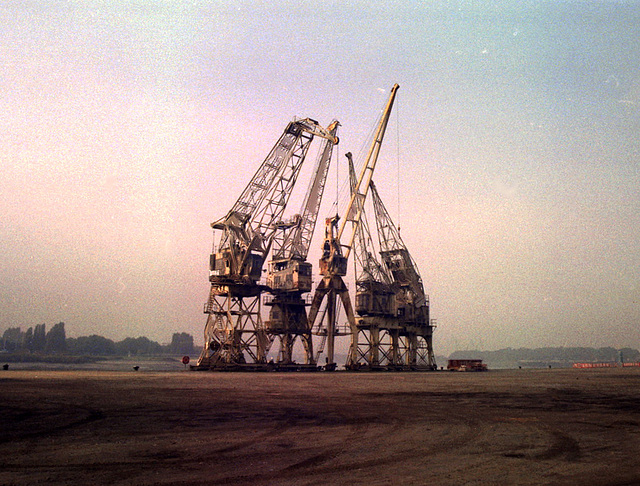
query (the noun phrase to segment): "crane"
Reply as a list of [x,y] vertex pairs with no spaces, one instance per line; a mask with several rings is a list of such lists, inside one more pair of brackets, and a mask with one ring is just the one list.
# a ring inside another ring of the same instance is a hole
[[224,217],[212,223],[211,227],[222,232],[217,249],[213,249],[210,259],[210,294],[204,308],[207,318],[204,334],[204,348],[194,369],[231,369],[241,367],[247,364],[246,352],[256,366],[265,364],[269,343],[260,312],[260,296],[266,287],[259,283],[264,262],[272,244],[277,222],[281,220],[302,165],[314,136],[333,139],[332,135],[314,120],[306,118],[290,122],[234,205]]
[[[395,293],[393,288],[392,277],[386,267],[380,263],[376,257],[365,209],[363,209],[362,217],[359,225],[355,232],[356,237],[354,241],[354,267],[356,271],[356,303],[355,308],[358,315],[366,314],[371,315],[396,315],[392,308],[389,296]],[[354,166],[351,154],[347,154],[352,191],[356,188],[356,178]],[[370,185],[373,189],[373,180]]]
[[432,340],[434,326],[429,317],[429,302],[417,267],[390,216],[372,179],[370,183],[371,198],[374,210],[382,265],[376,256],[367,224],[360,224],[357,230],[357,243],[354,247],[356,274],[356,329],[355,348],[358,369],[421,369],[432,370],[436,368]]
[[394,335],[394,343],[392,347],[392,361],[393,365],[412,368],[436,369],[436,364],[433,349],[432,339],[434,327],[434,321],[430,320],[429,297],[425,292],[422,280],[417,265],[408,250],[381,199],[373,181],[370,181],[371,191],[380,248],[380,255],[397,288],[395,306],[398,318],[398,326],[393,326],[393,330],[399,329],[399,335]]
[[273,256],[268,266],[267,285],[271,294],[264,302],[270,307],[269,318],[265,323],[267,332],[270,336],[279,338],[280,346],[276,364],[279,369],[291,368],[300,369],[300,365],[294,363],[292,354],[296,339],[300,336],[305,352],[305,365],[309,368],[315,368],[311,330],[308,323],[306,309],[307,301],[301,297],[312,290],[312,265],[306,261],[324,190],[334,145],[338,142],[336,134],[339,125],[339,121],[333,121],[326,130],[332,138],[326,138],[321,146],[316,164],[300,212],[289,221],[277,223],[277,227],[282,231],[274,233]]
[[[355,318],[347,287],[343,279],[347,272],[347,263],[354,241],[355,233],[360,222],[372,175],[374,171],[398,87],[396,83],[392,88],[363,167],[353,191],[341,223],[338,214],[325,220],[325,236],[319,265],[322,279],[315,291],[308,318],[317,333],[326,337],[327,345],[326,370],[335,369],[334,352],[334,339],[337,327],[337,303],[339,298],[345,311],[352,335],[356,331]],[[347,222],[352,222],[352,232],[347,245],[341,243]],[[348,367],[355,363],[356,356],[353,341],[352,341],[346,365]],[[320,308],[326,296],[326,312],[321,315],[320,321],[316,323]]]
[[[356,238],[354,244],[354,260],[356,291],[355,300],[356,319],[355,320],[356,334],[353,339],[355,356],[355,363],[351,363],[354,369],[384,369],[394,362],[394,351],[396,347],[398,332],[395,303],[395,295],[398,289],[393,282],[393,278],[387,268],[377,259],[367,220],[364,210],[361,222],[356,231]],[[355,178],[355,173],[351,157],[349,157],[349,168],[353,186]],[[373,189],[373,180],[369,185]]]

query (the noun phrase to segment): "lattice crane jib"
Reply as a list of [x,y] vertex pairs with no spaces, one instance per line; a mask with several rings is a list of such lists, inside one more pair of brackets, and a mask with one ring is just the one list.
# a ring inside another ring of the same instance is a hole
[[[351,221],[353,224],[353,230],[349,242],[345,247],[344,257],[348,259],[355,236],[355,232],[361,217],[370,184],[376,165],[390,116],[391,111],[399,85],[395,84],[392,88],[388,101],[380,120],[376,133],[357,182],[346,211],[347,216],[343,221],[337,237],[341,241],[347,222]],[[357,199],[358,201],[357,210],[352,210]]]
[[210,260],[210,273],[211,289],[209,299],[205,306],[205,312],[208,316],[205,328],[205,345],[197,366],[201,368],[220,368],[246,365],[248,359],[258,364],[265,363],[270,342],[263,325],[260,308],[260,296],[264,288],[259,282],[264,261],[271,246],[277,222],[281,219],[314,136],[331,139],[330,133],[311,118],[290,122],[283,133],[227,215],[211,225],[214,229],[222,232],[218,247],[212,252]]
[[429,300],[424,290],[423,282],[417,267],[380,197],[373,181],[371,181],[371,194],[376,220],[381,257],[398,289],[396,293],[396,305],[400,332],[398,345],[397,356],[404,356],[404,364],[411,366],[423,366],[430,369],[435,369],[436,365],[432,342],[433,326],[430,319],[429,310]]
[[309,185],[299,213],[295,215],[291,222],[283,224],[281,241],[274,240],[274,260],[283,259],[294,259],[305,260],[308,254],[318,215],[323,195],[334,147],[338,142],[337,131],[340,124],[335,119],[326,129],[329,136],[322,141]]
[[[355,229],[355,235],[353,247],[356,289],[355,308],[356,314],[360,316],[367,315],[395,315],[392,297],[394,293],[391,277],[386,268],[379,262],[371,236],[366,212],[364,208],[358,207],[362,204],[362,199],[355,199],[356,210],[362,212],[360,222]],[[347,154],[352,195],[355,190],[357,183],[357,179],[351,154]]]
[[222,231],[218,251],[213,253],[211,259],[211,281],[236,280],[255,283],[261,278],[263,264],[271,245],[273,235],[277,228],[276,222],[281,219],[310,145],[315,134],[325,138],[330,136],[328,132],[311,119],[304,119],[291,122],[227,215],[210,226]]
[[428,297],[425,293],[422,280],[417,265],[409,252],[379,195],[374,183],[371,183],[372,200],[376,217],[376,223],[381,256],[395,283],[407,293],[413,306],[418,307],[428,304]]
[[269,263],[267,285],[271,294],[264,302],[271,307],[266,325],[267,334],[279,341],[280,346],[276,364],[280,367],[293,365],[293,346],[299,337],[304,347],[305,365],[314,365],[315,361],[313,350],[311,331],[308,321],[306,309],[307,303],[302,295],[312,290],[312,266],[306,259],[315,227],[333,151],[333,147],[338,143],[337,132],[339,122],[335,121],[327,128],[328,136],[321,145],[312,175],[300,212],[289,221],[277,223],[278,231],[274,234],[273,259]]

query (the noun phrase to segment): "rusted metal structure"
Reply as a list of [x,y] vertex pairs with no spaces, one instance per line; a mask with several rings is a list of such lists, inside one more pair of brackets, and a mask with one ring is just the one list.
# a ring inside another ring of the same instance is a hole
[[[226,216],[210,225],[222,235],[210,258],[210,294],[204,309],[207,318],[204,332],[205,346],[193,370],[335,370],[335,338],[349,334],[351,338],[345,368],[352,370],[436,370],[432,341],[434,325],[429,316],[429,303],[418,269],[381,199],[372,179],[398,88],[397,83],[392,88],[358,177],[350,153],[346,153],[349,165],[351,195],[343,214],[327,218],[319,267],[321,279],[309,301],[312,284],[312,266],[307,259],[324,191],[339,124],[336,120],[326,129],[310,118],[291,122]],[[286,219],[284,213],[314,137],[323,139],[300,212]],[[355,311],[344,279],[352,249],[356,268]],[[365,212],[365,204],[368,200],[373,208],[377,237],[377,251],[374,246]],[[294,346],[302,346],[304,363],[294,362]],[[267,281],[261,282],[264,264],[269,255]],[[341,312],[346,316],[346,325],[338,325],[338,317]],[[267,358],[274,344],[276,360]],[[318,366],[319,357],[326,350],[325,362]],[[263,306],[269,310],[268,318],[263,320]],[[314,336],[321,341],[314,346]]]
[[[339,227],[340,216],[326,219],[324,244],[322,248],[323,252],[319,263],[322,279],[316,288],[309,314],[309,319],[317,334],[323,336],[327,343],[326,370],[336,369],[334,357],[334,341],[337,329],[337,304],[342,304],[352,336],[357,335],[354,313],[348,290],[343,278],[347,272],[347,263],[361,219],[372,176],[374,172],[390,115],[399,85],[394,84],[379,123],[360,175],[352,190],[352,194]],[[346,364],[348,368],[356,363],[356,351],[357,341],[352,340]],[[351,232],[349,241],[345,246],[341,241],[348,223],[350,223]],[[325,313],[319,313],[322,303],[326,300]]]
[[[378,238],[379,252],[375,251],[366,218],[357,230],[356,244],[354,248],[356,277],[356,333],[355,338],[356,362],[352,364],[352,369],[385,370],[436,370],[432,339],[434,324],[429,317],[429,301],[424,289],[418,269],[382,201],[373,181],[370,181],[370,187]],[[382,263],[377,259],[376,254],[380,255]],[[353,164],[350,159],[350,168],[352,173]]]
[[272,244],[277,225],[281,219],[314,136],[333,139],[332,135],[311,118],[289,122],[284,132],[227,215],[211,225],[214,230],[220,230],[222,235],[210,258],[210,294],[204,310],[207,315],[204,336],[204,348],[194,369],[259,369],[267,364],[267,353],[271,343],[261,315],[261,295],[267,288],[260,283],[263,265]]
[[[278,369],[312,369],[316,368],[311,330],[307,316],[306,307],[310,303],[302,296],[312,290],[312,267],[307,258],[323,194],[334,146],[338,141],[337,136],[338,122],[334,121],[327,129],[328,137],[323,142],[300,212],[286,222],[278,222],[273,244],[273,255],[268,267],[267,285],[271,295],[266,295],[265,304],[270,307],[269,317],[265,324],[267,334],[280,345],[274,366]],[[303,345],[305,360],[303,364],[296,364],[293,357],[294,343],[299,338]]]
[[[357,229],[354,244],[354,260],[356,291],[355,298],[356,332],[352,340],[354,344],[355,358],[350,364],[351,369],[367,369],[372,370],[385,369],[397,360],[389,354],[397,347],[397,334],[393,335],[396,339],[389,341],[396,326],[396,313],[394,297],[396,290],[389,272],[377,259],[366,213],[363,209],[361,223]],[[355,186],[355,171],[352,158],[348,156],[351,185]]]
[[398,327],[397,344],[393,346],[392,357],[394,366],[413,369],[436,369],[436,365],[433,348],[433,339],[434,321],[430,319],[429,297],[425,292],[422,280],[417,265],[408,250],[383,203],[375,186],[372,181],[371,191],[380,248],[380,255],[385,267],[389,271],[395,290],[395,307]]

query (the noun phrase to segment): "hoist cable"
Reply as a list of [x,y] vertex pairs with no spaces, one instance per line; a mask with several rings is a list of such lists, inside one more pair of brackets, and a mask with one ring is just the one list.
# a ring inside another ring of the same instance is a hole
[[400,178],[401,174],[400,159],[401,154],[400,151],[400,126],[399,128],[400,120],[400,102],[399,97],[396,103],[396,129],[397,169],[397,177],[396,181],[397,189],[397,228],[399,233],[401,225],[400,217],[401,219],[401,206],[400,185],[401,181]]

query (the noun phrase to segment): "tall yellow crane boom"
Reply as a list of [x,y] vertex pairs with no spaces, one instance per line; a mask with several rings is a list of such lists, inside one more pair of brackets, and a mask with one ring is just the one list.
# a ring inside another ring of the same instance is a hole
[[[342,236],[348,221],[354,222],[354,226],[344,257],[348,259],[354,240],[356,231],[355,230],[359,224],[364,206],[364,200],[366,199],[370,184],[387,127],[391,111],[399,85],[394,83],[387,104],[384,110],[373,141],[367,156],[366,161],[362,169],[356,186],[346,210],[346,216],[343,220],[337,236],[339,240]],[[356,199],[360,199],[361,204],[357,204],[354,218],[350,218]]]
[[[346,275],[348,258],[350,254],[361,218],[370,183],[376,164],[390,115],[399,85],[395,84],[392,88],[388,101],[383,112],[366,159],[345,211],[345,215],[338,230],[339,215],[326,220],[325,242],[323,248],[323,254],[320,260],[320,271],[323,276],[340,275]],[[342,245],[341,240],[348,222],[352,223],[352,231],[347,245]],[[347,157],[352,156],[348,153]]]
[[[323,252],[319,263],[322,280],[316,289],[309,313],[308,319],[317,334],[322,335],[327,344],[326,369],[335,369],[334,354],[334,342],[337,326],[337,310],[338,296],[344,309],[352,335],[357,333],[355,318],[347,287],[342,278],[347,272],[347,262],[360,222],[371,179],[374,171],[398,87],[396,83],[392,88],[389,98],[383,112],[364,165],[345,211],[340,228],[338,229],[339,216],[326,219],[325,238]],[[347,222],[351,222],[351,234],[344,255],[341,241]],[[357,340],[351,344],[347,367],[355,364]],[[320,307],[326,296],[326,311],[316,324]],[[326,316],[326,325],[322,324]]]

